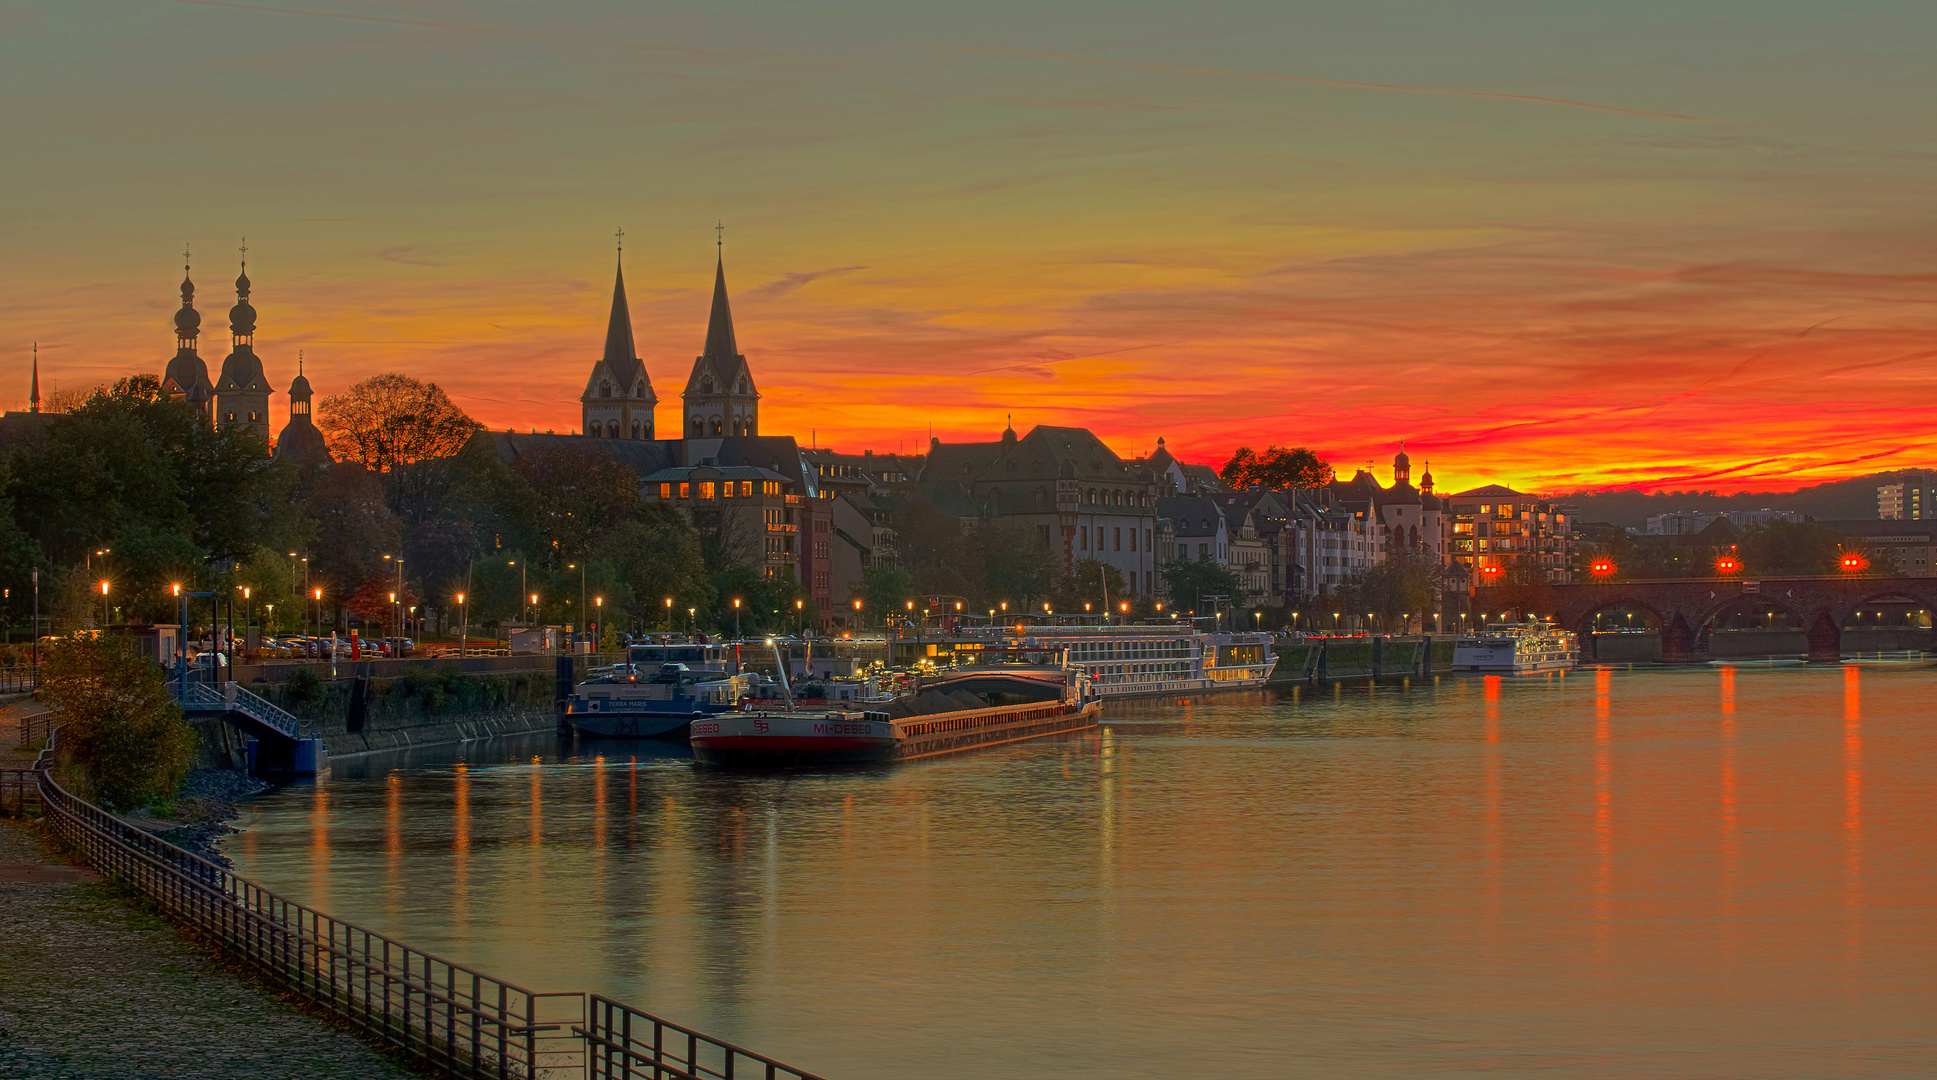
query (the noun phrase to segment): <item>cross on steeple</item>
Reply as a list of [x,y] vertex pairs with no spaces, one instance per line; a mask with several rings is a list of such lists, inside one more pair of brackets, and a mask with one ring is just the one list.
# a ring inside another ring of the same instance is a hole
[[716,248],[723,248],[723,222],[716,221]]
[[185,242],[183,257],[184,257],[184,268],[186,273],[190,268],[190,257],[189,244]]
[[245,266],[246,264],[246,254],[247,250],[246,241],[246,237],[243,237],[239,251],[242,256],[242,261]]
[[617,241],[617,250],[622,253],[623,247],[623,243],[624,229],[621,227],[614,233]]

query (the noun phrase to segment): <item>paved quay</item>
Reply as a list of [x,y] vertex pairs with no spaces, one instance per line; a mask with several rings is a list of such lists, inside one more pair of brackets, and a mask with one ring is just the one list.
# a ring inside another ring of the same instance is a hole
[[227,971],[157,916],[137,910],[85,868],[65,867],[34,828],[11,819],[0,819],[0,1079],[30,1080],[278,1080],[282,1078],[404,1078],[416,1075],[360,1042]]

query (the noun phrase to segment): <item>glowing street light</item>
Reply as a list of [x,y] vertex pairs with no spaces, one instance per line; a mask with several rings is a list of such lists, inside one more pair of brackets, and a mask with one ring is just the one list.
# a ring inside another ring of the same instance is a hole
[[461,626],[459,652],[459,657],[464,658],[468,641],[468,609],[465,605],[466,593],[460,592],[454,597],[460,610]]

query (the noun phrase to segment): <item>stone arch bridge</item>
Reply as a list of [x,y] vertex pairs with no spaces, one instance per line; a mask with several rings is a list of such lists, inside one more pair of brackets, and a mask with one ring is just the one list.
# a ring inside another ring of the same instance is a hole
[[1554,618],[1559,625],[1580,635],[1584,660],[1592,660],[1594,615],[1613,608],[1625,607],[1651,613],[1660,629],[1663,663],[1696,661],[1698,634],[1711,623],[1739,607],[1762,604],[1789,613],[1807,633],[1810,662],[1835,663],[1841,658],[1842,627],[1858,609],[1881,604],[1910,603],[1927,610],[1937,610],[1937,578],[1840,577],[1734,578],[1620,580],[1580,585],[1478,587],[1472,597],[1476,612],[1514,611]]

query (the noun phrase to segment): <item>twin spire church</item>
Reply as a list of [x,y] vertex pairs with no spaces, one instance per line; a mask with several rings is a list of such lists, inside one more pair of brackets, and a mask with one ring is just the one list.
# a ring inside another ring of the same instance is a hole
[[[672,438],[708,438],[758,435],[758,393],[745,357],[738,353],[721,258],[718,262],[708,329],[702,354],[696,358],[683,394],[681,428]],[[621,265],[617,271],[603,355],[593,366],[581,398],[584,433],[592,438],[655,440],[654,410],[658,400],[642,359],[637,358]]]

